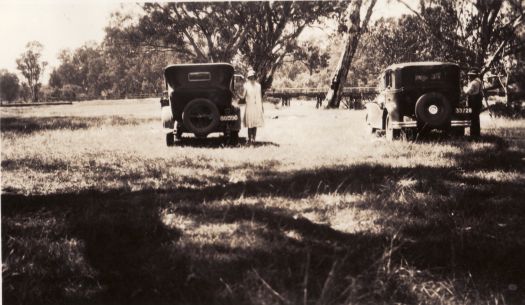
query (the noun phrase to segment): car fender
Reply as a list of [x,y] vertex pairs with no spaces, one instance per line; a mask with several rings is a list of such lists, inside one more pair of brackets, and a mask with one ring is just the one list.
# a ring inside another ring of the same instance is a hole
[[161,118],[163,126],[163,128],[172,129],[173,131],[174,125],[174,119],[171,107],[168,99],[161,99]]
[[381,109],[380,105],[374,102],[370,102],[365,104],[366,110],[367,122],[371,127],[376,128],[382,128],[382,123],[383,109]]
[[398,105],[394,102],[387,102],[385,105],[385,111],[383,119],[383,125],[385,129],[386,127],[386,117],[389,116],[390,120],[393,121],[398,121],[400,120],[399,113],[397,106]]

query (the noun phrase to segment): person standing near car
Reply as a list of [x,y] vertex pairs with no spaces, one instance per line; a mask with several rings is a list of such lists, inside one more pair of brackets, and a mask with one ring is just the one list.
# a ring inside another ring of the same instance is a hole
[[465,94],[467,94],[467,98],[468,106],[472,108],[471,125],[471,136],[476,138],[480,136],[480,118],[479,118],[482,107],[483,94],[482,89],[482,83],[476,70],[472,70],[468,72],[468,85],[464,89]]
[[255,142],[257,130],[258,127],[262,127],[264,124],[264,118],[263,116],[264,112],[262,100],[262,95],[261,86],[256,80],[256,76],[255,71],[252,69],[248,72],[247,77],[248,81],[244,84],[243,88],[244,88],[241,98],[245,100],[246,104],[244,118],[244,123],[248,130],[248,144]]

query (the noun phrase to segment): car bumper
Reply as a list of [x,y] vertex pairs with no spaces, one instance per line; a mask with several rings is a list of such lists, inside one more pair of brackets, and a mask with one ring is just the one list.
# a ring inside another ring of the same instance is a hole
[[[416,128],[417,126],[417,121],[410,121],[406,122],[392,122],[392,126],[394,129],[407,128]],[[470,127],[472,121],[468,120],[452,120],[450,124],[451,127]]]
[[417,127],[417,121],[411,121],[407,122],[392,122],[392,128],[396,129],[405,128],[413,128]]
[[454,120],[452,121],[451,122],[451,127],[470,127],[471,123],[471,121],[469,120]]

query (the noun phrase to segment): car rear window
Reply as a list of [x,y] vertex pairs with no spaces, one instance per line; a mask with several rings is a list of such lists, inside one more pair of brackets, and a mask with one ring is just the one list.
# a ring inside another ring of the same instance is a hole
[[416,73],[414,77],[414,81],[417,83],[423,82],[434,81],[438,81],[443,79],[443,72],[434,72],[430,73]]
[[211,79],[211,73],[209,72],[190,72],[192,73],[188,73],[188,81],[193,82],[210,81]]
[[413,85],[417,86],[426,85],[434,85],[455,84],[459,82],[459,70],[454,68],[444,67],[433,67],[431,68],[406,68],[403,72],[403,76],[402,76],[404,85]]

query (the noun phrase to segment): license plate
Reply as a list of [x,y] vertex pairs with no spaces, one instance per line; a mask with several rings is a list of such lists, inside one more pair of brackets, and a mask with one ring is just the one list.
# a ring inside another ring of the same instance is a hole
[[225,115],[227,116],[222,116],[220,117],[220,121],[236,121],[238,120],[238,116],[236,115]]
[[472,109],[470,108],[456,108],[456,113],[459,114],[468,114],[472,113]]

